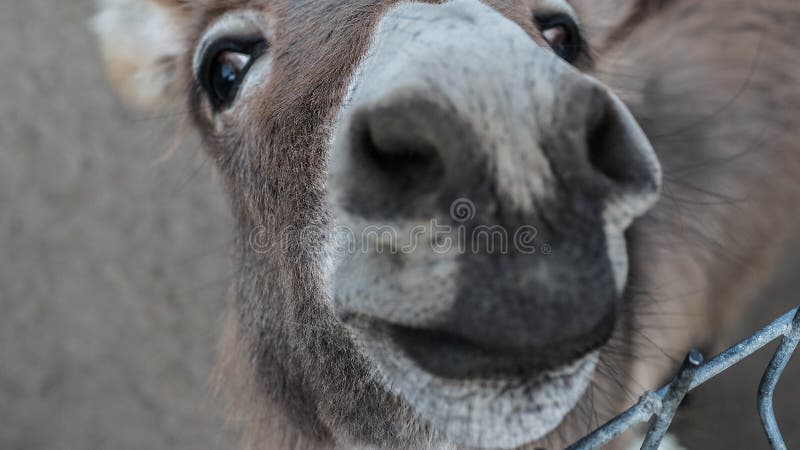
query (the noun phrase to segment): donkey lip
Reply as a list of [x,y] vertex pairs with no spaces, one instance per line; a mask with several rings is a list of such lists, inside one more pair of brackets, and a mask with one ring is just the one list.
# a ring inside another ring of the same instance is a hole
[[457,336],[442,332],[409,328],[398,326],[389,326],[389,335],[420,367],[433,374],[445,378],[456,379],[493,377],[497,376],[512,377],[524,377],[552,368],[540,352],[533,349],[529,352],[490,349]]
[[[491,348],[450,333],[434,330],[394,324],[377,319],[366,319],[373,338],[390,340],[422,369],[437,377],[456,380],[501,378],[506,379],[524,379],[569,365],[594,352],[607,342],[607,338],[603,333],[599,333],[597,342],[565,352],[560,345],[547,346],[518,349]],[[362,322],[365,318],[361,317],[358,321]]]

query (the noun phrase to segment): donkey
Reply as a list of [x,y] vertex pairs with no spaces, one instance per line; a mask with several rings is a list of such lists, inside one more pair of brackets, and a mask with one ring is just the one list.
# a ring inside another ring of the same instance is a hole
[[[648,388],[656,388],[690,346],[712,347],[777,263],[800,198],[800,149],[793,139],[800,124],[800,55],[796,43],[800,6],[795,0],[441,0],[102,0],[94,24],[112,83],[131,104],[152,110],[184,103],[220,175],[235,221],[231,315],[221,352],[221,383],[234,393],[232,415],[245,421],[245,448],[526,448],[562,446]],[[497,236],[507,241],[497,249],[487,244]],[[492,236],[469,246],[474,235]]]

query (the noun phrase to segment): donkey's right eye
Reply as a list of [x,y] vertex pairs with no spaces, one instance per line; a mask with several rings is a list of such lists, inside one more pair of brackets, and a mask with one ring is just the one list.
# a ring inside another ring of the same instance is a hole
[[238,41],[224,40],[214,44],[206,51],[198,77],[205,92],[215,110],[220,110],[232,104],[236,97],[242,82],[253,63],[264,50],[266,44],[261,40]]

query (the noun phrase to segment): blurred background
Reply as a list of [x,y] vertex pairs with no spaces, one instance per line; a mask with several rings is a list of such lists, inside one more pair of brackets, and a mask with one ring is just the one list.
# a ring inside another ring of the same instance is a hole
[[[211,169],[191,132],[176,139],[183,115],[144,116],[131,113],[113,96],[104,76],[87,22],[93,11],[93,0],[28,0],[15,2],[4,0],[0,17],[0,281],[0,450],[54,449],[231,449],[234,441],[223,420],[219,403],[210,395],[209,380],[221,328],[230,269],[225,255],[230,227],[225,205]],[[772,352],[766,350],[692,394],[674,429],[688,449],[768,449],[759,425],[755,402],[757,383]],[[800,241],[787,252],[787,259],[746,319],[730,332],[731,345],[800,302]],[[800,442],[800,357],[795,357],[779,387],[776,410],[789,447]]]

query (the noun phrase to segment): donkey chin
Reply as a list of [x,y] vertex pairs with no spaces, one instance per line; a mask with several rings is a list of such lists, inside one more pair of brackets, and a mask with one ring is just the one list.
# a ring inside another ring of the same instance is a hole
[[[601,84],[578,72],[541,47],[516,25],[479,1],[454,1],[443,5],[402,4],[391,9],[379,22],[369,51],[358,68],[336,122],[328,173],[329,199],[340,235],[331,282],[335,314],[349,329],[383,385],[406,400],[423,419],[453,442],[484,448],[514,447],[539,439],[555,429],[586,392],[598,364],[598,352],[615,331],[618,306],[627,278],[626,228],[657,201],[661,171],[650,144],[623,104]],[[486,60],[495,62],[492,71],[485,70]]]

